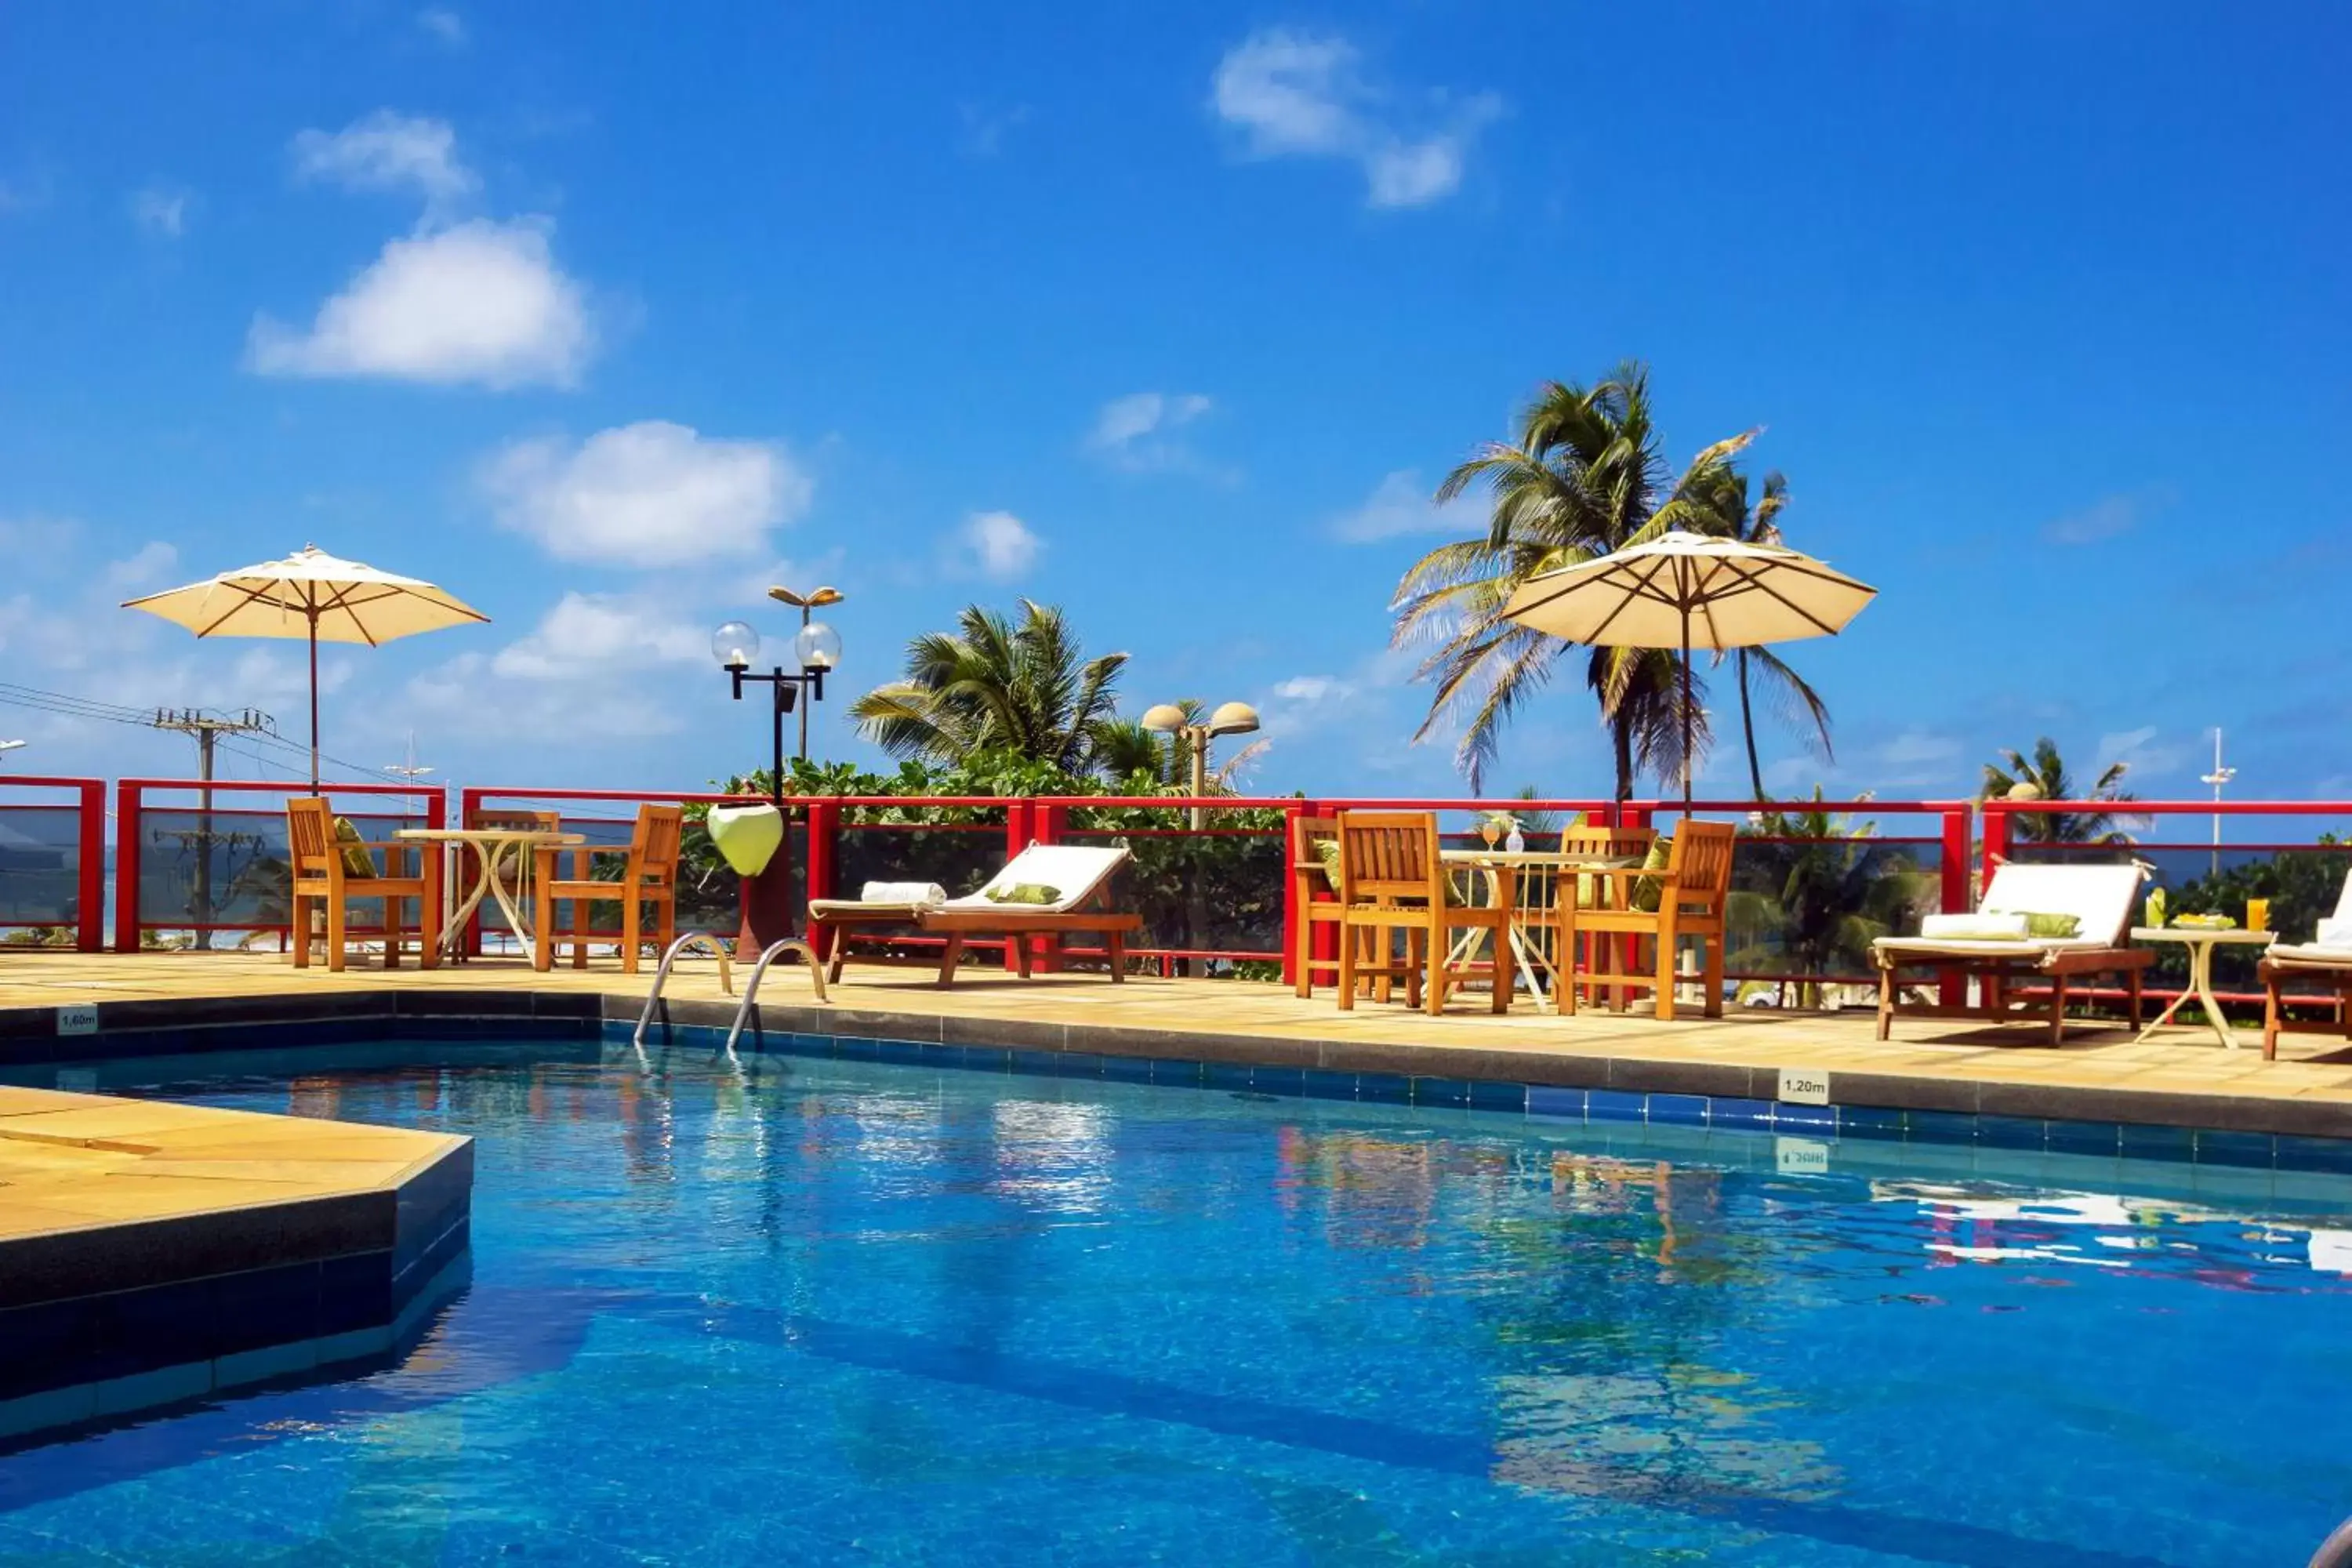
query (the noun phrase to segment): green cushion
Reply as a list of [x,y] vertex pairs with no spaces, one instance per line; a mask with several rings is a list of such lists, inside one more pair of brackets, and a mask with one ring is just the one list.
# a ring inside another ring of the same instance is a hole
[[363,840],[355,825],[348,817],[339,816],[334,819],[334,831],[346,877],[365,879],[376,879],[381,874],[370,851],[363,847]]
[[1312,846],[1313,853],[1321,864],[1323,875],[1329,889],[1335,894],[1340,890],[1340,843],[1335,837],[1316,840]]
[[2080,935],[2080,918],[2073,914],[2023,912],[2029,937],[2038,939],[2070,939]]
[[1029,906],[1050,906],[1059,901],[1061,894],[1059,889],[1049,885],[1024,883],[1006,889],[990,889],[985,895],[992,903]]
[[[1654,913],[1660,909],[1664,882],[1663,876],[1646,875],[1634,879],[1631,901],[1633,910]],[[1664,872],[1669,865],[1673,841],[1670,836],[1660,836],[1653,840],[1642,868],[1645,872]]]

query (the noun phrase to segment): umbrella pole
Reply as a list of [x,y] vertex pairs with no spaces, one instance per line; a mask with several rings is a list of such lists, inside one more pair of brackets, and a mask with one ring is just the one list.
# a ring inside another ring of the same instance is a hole
[[320,784],[320,744],[318,655],[318,612],[313,606],[309,616],[309,657],[310,747],[310,786],[315,795]]
[[1690,610],[1686,597],[1681,611],[1681,677],[1684,793],[1684,816],[1686,820],[1692,813],[1694,761],[1692,753],[1693,733],[1690,621]]

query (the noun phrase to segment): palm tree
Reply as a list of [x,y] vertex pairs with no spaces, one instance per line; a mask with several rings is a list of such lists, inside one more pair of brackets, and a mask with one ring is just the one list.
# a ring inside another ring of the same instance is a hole
[[[1875,823],[1855,823],[1825,808],[1818,784],[1810,803],[1758,814],[1743,834],[1728,911],[1733,946],[1727,963],[1735,968],[1769,967],[1807,976],[1860,975],[1871,972],[1873,942],[1911,924],[1932,893],[1934,882],[1903,850],[1877,840]],[[1807,1005],[1819,999],[1819,980],[1799,982],[1799,1003]]]
[[[2024,788],[2019,798],[2061,801],[2081,799],[2103,803],[2127,803],[2136,797],[2120,787],[2129,765],[2120,761],[2106,766],[2087,795],[2078,795],[2054,742],[2047,736],[2038,738],[2030,759],[2016,750],[2003,750],[2000,762],[1984,766],[1982,799],[2006,798]],[[2018,842],[2063,844],[2129,843],[2129,835],[2120,829],[2118,814],[2112,812],[2065,813],[2024,811],[2011,817],[2013,836]]]
[[961,765],[991,754],[1044,764],[1075,775],[1091,771],[1114,720],[1117,675],[1129,656],[1116,652],[1087,659],[1060,609],[1023,599],[1018,625],[1001,613],[972,605],[960,614],[956,631],[926,633],[908,643],[905,679],[876,689],[857,700],[849,710],[867,737],[891,755]]
[[[1407,570],[1392,599],[1394,645],[1436,642],[1416,673],[1435,686],[1429,712],[1413,738],[1418,742],[1453,713],[1468,712],[1454,760],[1475,791],[1496,756],[1502,727],[1548,682],[1571,645],[1507,620],[1502,612],[1515,588],[1533,575],[1606,554],[1674,527],[1704,526],[1693,496],[1714,482],[1753,432],[1706,448],[1671,487],[1651,418],[1645,366],[1630,361],[1593,387],[1548,383],[1522,415],[1514,441],[1488,443],[1449,474],[1435,494],[1441,504],[1480,486],[1492,495],[1489,530],[1482,536],[1438,546]],[[1590,648],[1585,675],[1612,740],[1617,799],[1629,798],[1637,769],[1676,779],[1696,757],[1685,758],[1680,658],[1673,649]],[[1692,681],[1692,750],[1701,752],[1708,741],[1701,684]]]
[[[1809,735],[1824,761],[1834,761],[1827,704],[1818,692],[1769,648],[1737,648],[1733,654],[1743,736],[1751,781],[1752,800],[1766,799],[1755,735],[1751,685],[1760,683],[1769,689],[1772,710],[1786,725]],[[1748,544],[1769,547],[1784,544],[1777,519],[1788,501],[1787,481],[1777,470],[1765,475],[1759,497],[1750,505],[1748,477],[1726,464],[1691,498],[1702,515],[1701,531],[1723,535]]]

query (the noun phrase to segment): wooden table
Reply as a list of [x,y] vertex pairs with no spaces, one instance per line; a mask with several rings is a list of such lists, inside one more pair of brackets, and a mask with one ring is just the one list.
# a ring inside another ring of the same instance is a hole
[[[1548,913],[1556,905],[1538,902],[1525,897],[1566,874],[1639,866],[1638,860],[1528,850],[1465,849],[1441,850],[1440,861],[1449,868],[1480,873],[1486,878],[1494,904],[1512,910],[1507,934],[1519,974],[1523,975],[1539,1007],[1554,1007],[1560,976],[1553,957],[1535,937],[1536,928],[1549,925]],[[1463,963],[1479,936],[1474,930],[1459,939],[1448,958],[1449,964]],[[1549,976],[1552,990],[1546,991],[1545,977]],[[1572,883],[1568,897],[1574,898]]]
[[463,952],[467,927],[486,897],[494,897],[514,933],[528,951],[533,948],[531,923],[498,872],[502,861],[511,861],[523,904],[528,906],[537,850],[582,847],[586,837],[577,833],[515,827],[490,827],[474,829],[401,829],[395,835],[399,839],[437,846],[466,846],[474,848],[478,869],[474,884],[446,918],[438,941],[443,950],[454,956]]
[[2214,952],[2222,945],[2268,945],[2275,940],[2275,932],[2235,929],[2168,926],[2161,928],[2134,927],[2129,934],[2134,941],[2151,943],[2176,942],[2187,948],[2189,962],[2190,984],[2136,1037],[2135,1044],[2145,1042],[2160,1028],[2168,1025],[2192,994],[2204,1007],[2208,1022],[2223,1046],[2235,1050],[2239,1044],[2212,992],[2211,966]]

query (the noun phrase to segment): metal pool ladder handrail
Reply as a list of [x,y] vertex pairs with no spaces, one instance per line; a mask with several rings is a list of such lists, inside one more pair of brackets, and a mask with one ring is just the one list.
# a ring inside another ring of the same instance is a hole
[[789,952],[798,952],[808,966],[815,998],[821,1004],[828,1001],[824,966],[812,946],[803,939],[788,937],[770,944],[761,956],[747,984],[734,1020],[725,1043],[725,1049],[731,1054],[755,1005],[760,984],[773,960]]
[[725,941],[712,933],[691,931],[678,935],[666,950],[659,963],[655,979],[633,1036],[633,1045],[642,1049],[647,1029],[656,1009],[676,960],[688,949],[698,944],[707,946],[719,962],[720,986],[724,994],[732,994],[731,963]]

